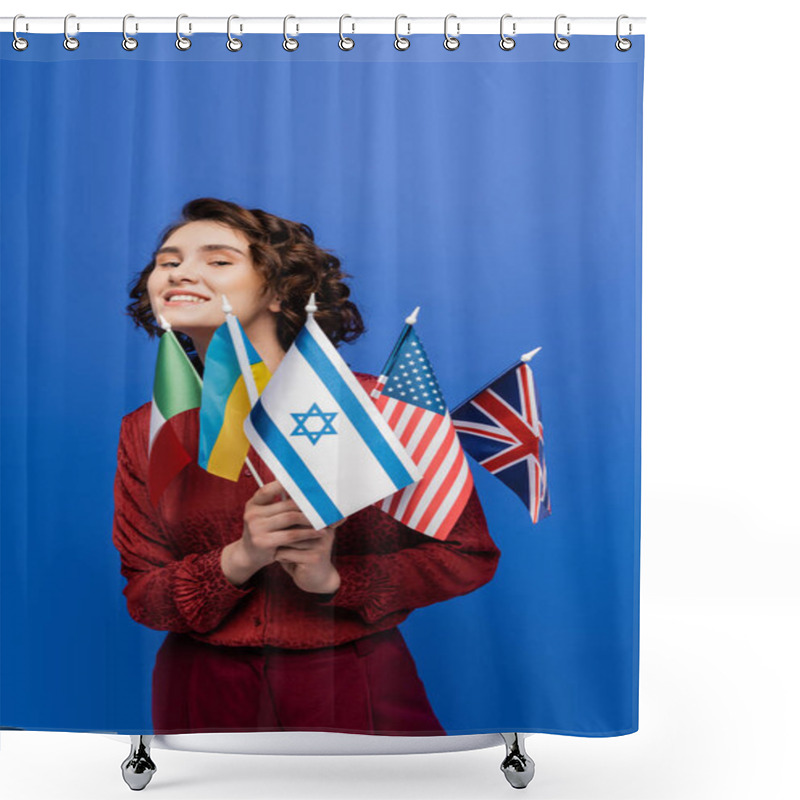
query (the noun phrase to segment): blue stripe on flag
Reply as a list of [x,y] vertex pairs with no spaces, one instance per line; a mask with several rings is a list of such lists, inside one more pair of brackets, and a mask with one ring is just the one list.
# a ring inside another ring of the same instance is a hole
[[250,415],[250,420],[266,445],[272,452],[323,520],[328,525],[340,519],[344,516],[285,438],[264,408],[263,404],[259,401],[255,405]]
[[407,485],[414,480],[390,445],[382,435],[357,397],[307,328],[303,328],[296,338],[294,344],[331,393],[367,446],[396,486],[402,487]]

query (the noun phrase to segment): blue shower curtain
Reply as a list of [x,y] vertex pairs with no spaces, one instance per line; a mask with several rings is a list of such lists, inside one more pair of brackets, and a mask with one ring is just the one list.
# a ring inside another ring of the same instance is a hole
[[218,198],[309,225],[318,244],[340,258],[367,332],[338,350],[354,371],[379,376],[407,316],[419,305],[418,333],[451,411],[529,352],[542,421],[551,512],[533,523],[528,505],[470,456],[470,469],[499,559],[494,577],[472,591],[413,610],[399,626],[437,719],[450,735],[508,730],[606,737],[634,732],[638,725],[641,268],[641,136],[644,39],[635,35],[630,52],[617,51],[614,36],[575,36],[567,52],[556,51],[551,36],[527,35],[506,53],[494,35],[465,36],[457,51],[443,49],[440,36],[417,35],[406,52],[397,52],[389,35],[356,35],[353,51],[342,52],[336,35],[305,35],[297,52],[285,52],[280,35],[246,35],[241,52],[228,52],[221,34],[194,34],[190,50],[178,51],[172,34],[147,34],[134,52],[124,51],[116,33],[84,34],[79,50],[67,52],[59,35],[31,35],[25,52],[12,50],[10,33],[1,36],[0,427],[0,726],[37,730],[151,732],[152,668],[166,633],[136,622],[127,610],[119,553],[111,539],[120,419],[151,399],[157,345],[125,315],[129,287],[185,204],[196,198]]

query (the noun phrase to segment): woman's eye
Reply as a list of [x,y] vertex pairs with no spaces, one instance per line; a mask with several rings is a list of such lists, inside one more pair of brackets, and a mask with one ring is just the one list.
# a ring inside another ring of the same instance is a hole
[[227,265],[232,263],[233,262],[223,261],[213,261],[212,264],[217,265]]
[[178,266],[180,262],[176,262],[172,261],[174,262],[163,262],[158,266],[165,267],[174,266]]

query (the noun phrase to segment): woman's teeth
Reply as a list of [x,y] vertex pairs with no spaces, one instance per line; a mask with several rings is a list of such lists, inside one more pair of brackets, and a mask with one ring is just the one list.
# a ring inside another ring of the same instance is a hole
[[207,302],[206,299],[191,295],[174,295],[168,298],[167,302],[189,302],[200,303]]

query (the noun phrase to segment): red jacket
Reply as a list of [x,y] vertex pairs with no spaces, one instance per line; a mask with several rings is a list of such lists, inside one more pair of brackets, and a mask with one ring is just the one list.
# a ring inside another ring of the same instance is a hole
[[[277,562],[258,570],[241,588],[230,583],[221,570],[221,549],[242,536],[244,507],[258,486],[247,468],[236,483],[206,472],[195,463],[200,424],[197,409],[182,414],[171,423],[194,459],[166,489],[156,509],[151,505],[146,484],[150,413],[149,402],[122,418],[114,492],[113,541],[121,556],[121,573],[128,580],[124,591],[132,619],[154,629],[188,633],[200,640],[222,645],[275,646],[300,650],[335,645],[394,627],[414,609],[473,591],[493,578],[500,554],[488,532],[483,512],[475,490],[446,542],[436,540],[409,529],[372,505],[353,515],[336,530],[332,559],[342,582],[334,596],[309,593],[299,589]],[[275,479],[251,446],[248,457],[265,483]]]

